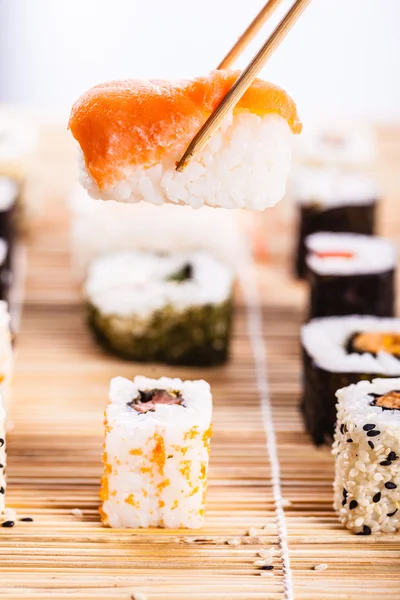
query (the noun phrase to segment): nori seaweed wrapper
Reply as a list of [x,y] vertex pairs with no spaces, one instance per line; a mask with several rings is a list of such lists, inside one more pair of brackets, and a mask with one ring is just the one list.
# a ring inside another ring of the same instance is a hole
[[319,367],[303,346],[302,350],[303,370],[303,394],[301,402],[301,408],[306,428],[316,445],[332,442],[336,419],[336,391],[341,388],[356,383],[361,380],[371,380],[375,378],[383,378],[394,377],[377,373],[331,372]]
[[312,233],[323,232],[355,233],[367,235],[373,235],[375,228],[375,224],[376,202],[363,205],[341,206],[326,208],[319,204],[299,206],[299,217],[297,251],[295,257],[295,272],[298,278],[305,278],[307,271],[305,259],[307,254],[305,242],[306,237]]
[[310,305],[309,318],[330,316],[359,315],[372,315],[380,317],[393,317],[395,313],[395,269],[387,270],[380,273],[373,273],[354,275],[330,275],[320,274],[308,269],[308,280],[310,284]]
[[225,363],[228,358],[233,312],[233,301],[230,299],[220,304],[188,307],[185,311],[176,311],[171,305],[153,313],[148,322],[143,326],[143,322],[136,316],[104,315],[94,305],[88,304],[88,322],[97,339],[105,349],[125,359],[141,362],[159,362],[173,365],[202,366],[212,366]]

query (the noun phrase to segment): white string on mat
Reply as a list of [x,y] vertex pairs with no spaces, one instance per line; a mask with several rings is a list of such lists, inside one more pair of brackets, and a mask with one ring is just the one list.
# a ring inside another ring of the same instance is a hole
[[294,600],[289,551],[287,540],[288,536],[281,489],[280,469],[269,391],[267,369],[267,356],[262,332],[263,328],[263,322],[259,299],[258,289],[254,265],[249,249],[247,249],[247,256],[240,266],[239,271],[239,277],[246,308],[248,329],[254,359],[257,385],[260,395],[261,408],[266,439],[266,443],[269,460],[271,467],[271,478],[275,509],[277,517],[278,533],[283,568],[285,596],[286,600]]

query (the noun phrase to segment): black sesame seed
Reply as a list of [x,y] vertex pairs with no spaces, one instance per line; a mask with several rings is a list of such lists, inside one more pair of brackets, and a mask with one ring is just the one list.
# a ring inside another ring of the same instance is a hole
[[6,528],[10,528],[14,526],[15,524],[15,522],[10,520],[8,521],[4,521],[1,526]]
[[393,461],[397,460],[399,458],[394,451],[392,451],[388,454],[387,458],[388,460]]
[[343,489],[342,494],[344,498],[346,498],[348,494],[347,490],[344,488]]
[[389,513],[387,513],[388,518],[389,517],[392,517],[393,516],[397,513],[398,509],[396,508],[393,512]]
[[380,501],[381,497],[381,492],[376,493],[373,497],[373,502],[376,503]]
[[384,466],[390,466],[392,464],[391,460],[385,460],[379,463],[381,464],[379,465]]
[[274,566],[272,565],[265,565],[261,567],[261,570],[267,570],[269,571],[274,569]]
[[388,489],[396,489],[397,487],[398,486],[394,483],[389,481],[385,483],[385,488]]
[[368,445],[369,445],[371,449],[374,449],[374,445],[372,441],[368,441]]
[[0,447],[2,447],[4,445],[5,441],[3,438],[0,438]]
[[349,438],[347,440],[348,443],[352,443],[353,441],[353,439]]
[[365,535],[369,535],[373,532],[371,532],[371,528],[369,526],[365,525],[364,524],[363,530],[363,534]]
[[345,431],[345,425],[343,424],[341,424],[340,429],[340,433],[342,433],[342,435]]
[[370,430],[372,431],[368,431],[367,434],[368,437],[375,437],[379,435],[380,435],[381,432],[378,430]]
[[366,424],[363,426],[363,430],[366,431],[370,431],[374,429],[375,429],[376,425],[374,424]]
[[0,469],[3,469],[4,467],[4,465],[0,463]]
[[5,490],[4,487],[1,486],[0,489],[0,494],[5,494]]
[[23,517],[25,518],[21,518],[20,521],[23,522],[33,522],[34,520],[33,518],[29,517]]
[[356,500],[352,500],[349,505],[349,509],[351,510],[356,508],[358,506],[358,502]]

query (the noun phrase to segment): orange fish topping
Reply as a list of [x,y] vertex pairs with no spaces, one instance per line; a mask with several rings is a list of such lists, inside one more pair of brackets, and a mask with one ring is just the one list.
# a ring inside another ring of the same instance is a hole
[[354,257],[354,253],[349,251],[319,251],[313,253],[317,256],[317,257],[322,259],[327,258],[341,258],[350,259]]
[[[161,80],[131,80],[113,81],[96,86],[87,91],[73,106],[69,122],[69,128],[82,149],[87,169],[99,187],[104,189],[126,178],[128,170],[137,167],[147,167],[158,163],[165,154],[172,155],[176,161],[190,141],[218,105],[240,75],[240,71],[214,70],[209,75],[191,80],[181,80],[173,82]],[[295,103],[284,90],[273,84],[256,79],[237,104],[235,110],[248,110],[260,116],[275,113],[286,119],[294,133],[300,133],[302,126],[299,120]]]

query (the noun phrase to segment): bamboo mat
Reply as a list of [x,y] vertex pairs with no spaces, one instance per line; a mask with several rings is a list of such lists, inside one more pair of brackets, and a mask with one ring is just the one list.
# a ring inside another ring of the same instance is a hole
[[[269,211],[265,222],[266,236],[279,235],[278,250],[269,264],[257,267],[259,306],[253,296],[251,271],[246,274],[245,295],[238,288],[232,359],[227,367],[207,370],[136,365],[109,357],[96,347],[85,327],[79,292],[70,261],[68,229],[69,216],[61,197],[70,178],[71,157],[63,142],[49,136],[42,154],[47,196],[42,218],[36,223],[28,247],[28,269],[21,332],[18,338],[14,398],[11,414],[13,426],[8,436],[8,481],[7,504],[16,508],[20,517],[33,517],[34,523],[18,522],[13,529],[0,529],[0,587],[2,599],[21,598],[129,599],[138,591],[150,599],[303,600],[361,600],[398,599],[400,595],[400,541],[398,536],[356,537],[340,527],[332,509],[333,462],[329,448],[315,449],[305,434],[297,407],[300,391],[298,333],[303,317],[306,289],[289,278],[287,257],[293,229],[292,215],[286,216],[287,207]],[[208,379],[214,394],[214,427],[206,524],[201,531],[141,530],[112,530],[101,527],[97,513],[103,430],[102,422],[110,378],[116,375],[131,377],[139,373],[156,377],[163,375]],[[387,196],[381,215],[381,229],[394,236],[400,221],[400,211],[393,212],[396,201],[400,202],[400,186],[394,166],[400,164],[400,132],[381,131],[383,159],[378,166]],[[275,546],[280,550],[286,528],[288,547],[285,577],[283,557],[276,555],[273,572],[262,576],[255,564],[258,550]],[[271,433],[275,433],[279,464],[271,465]],[[284,517],[278,526],[276,499],[283,498]],[[249,329],[261,316],[263,323],[250,340]],[[327,563],[325,571],[313,571],[315,564]],[[260,388],[268,377],[268,396]],[[267,351],[267,374],[261,354]],[[234,537],[241,545],[227,544]],[[258,351],[256,362],[252,351],[258,345]],[[71,514],[76,507],[84,514]]]

